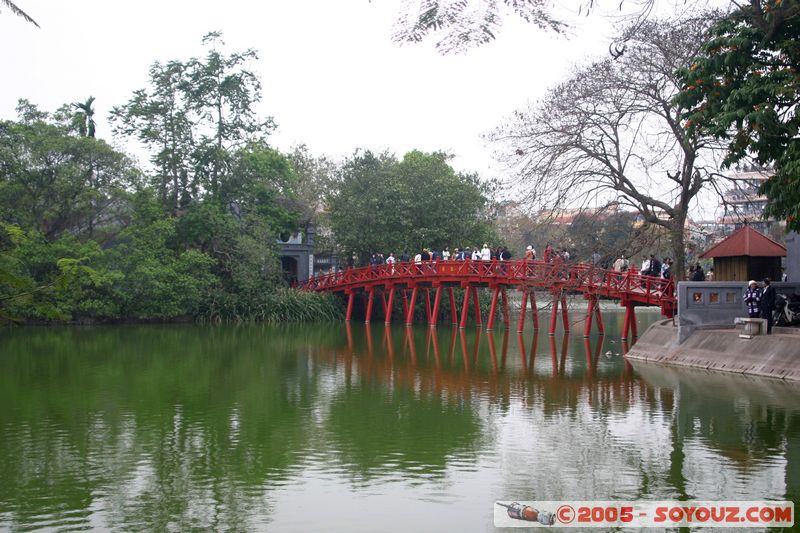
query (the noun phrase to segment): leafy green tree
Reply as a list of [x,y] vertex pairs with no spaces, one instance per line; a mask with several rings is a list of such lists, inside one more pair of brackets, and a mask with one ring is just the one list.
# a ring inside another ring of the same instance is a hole
[[221,184],[216,198],[220,204],[227,206],[238,216],[243,218],[256,217],[275,235],[296,228],[299,207],[295,200],[296,175],[290,161],[286,156],[262,142],[251,144],[234,152],[230,159],[230,176]]
[[447,246],[463,246],[493,239],[490,221],[493,214],[489,187],[473,175],[457,174],[447,162],[448,156],[441,153],[408,152],[401,162],[387,154],[376,155],[366,151],[358,152],[344,164],[327,200],[332,228],[339,246],[346,253],[355,252],[362,262],[373,252],[400,254],[403,250],[418,250],[423,247],[440,248]]
[[3,223],[0,227],[0,323],[27,319],[48,320],[63,320],[71,318],[78,307],[83,306],[85,311],[89,311],[96,302],[87,297],[94,287],[100,287],[104,282],[99,273],[86,264],[91,253],[99,253],[99,248],[95,242],[81,243],[71,236],[67,236],[59,242],[51,243],[35,232],[28,232],[18,226]]
[[298,200],[303,207],[303,217],[318,222],[317,217],[323,213],[325,208],[325,199],[331,193],[338,167],[332,160],[325,156],[314,156],[306,145],[300,145],[294,147],[287,156],[293,168],[297,180],[295,191]]
[[306,221],[310,221],[316,226],[315,252],[329,253],[334,250],[335,244],[325,201],[332,192],[337,166],[332,160],[324,156],[313,156],[306,145],[295,146],[287,156],[293,168],[296,179],[295,192],[301,219]]
[[198,250],[184,249],[178,246],[178,219],[147,216],[148,211],[152,213],[150,200],[143,194],[136,201],[144,212],[133,224],[120,235],[120,244],[109,251],[110,262],[121,274],[117,284],[120,298],[120,315],[127,317],[145,319],[165,319],[196,315],[208,298],[217,282],[213,270],[216,263],[214,259]]
[[96,124],[94,118],[95,111],[93,105],[95,98],[91,95],[86,101],[73,103],[72,107],[75,111],[73,121],[79,133],[83,136],[94,138],[96,133]]
[[750,0],[715,24],[711,30],[711,36],[692,65],[678,71],[683,89],[676,99],[686,109],[684,127],[689,131],[713,135],[728,142],[728,154],[724,161],[727,166],[733,165],[751,156],[761,165],[774,165],[775,174],[763,186],[761,192],[769,197],[765,215],[786,219],[788,229],[800,230],[800,114],[796,111],[800,97],[800,3],[796,0]]
[[155,183],[164,209],[172,213],[176,212],[182,205],[188,204],[196,193],[196,186],[189,181],[192,147],[191,131],[192,122],[181,94],[185,83],[185,65],[179,61],[171,61],[164,64],[156,62],[150,68],[150,90],[143,89],[137,90],[126,104],[113,108],[111,114],[112,128],[115,133],[136,139],[152,152],[151,161],[155,169]]
[[77,235],[87,232],[91,233],[97,223],[108,225],[116,221],[125,207],[126,188],[137,183],[137,172],[128,158],[101,140],[72,133],[71,126],[61,123],[48,113],[40,111],[24,99],[18,107],[19,121],[0,121],[0,219],[40,233],[51,240],[68,231]]
[[253,108],[261,100],[261,87],[258,78],[243,66],[258,58],[254,50],[226,55],[216,50],[217,43],[221,43],[221,33],[213,32],[205,36],[202,42],[211,48],[205,58],[193,58],[187,61],[173,60],[164,64],[156,63],[150,68],[150,88],[137,90],[126,104],[113,108],[112,117],[115,132],[136,139],[151,151],[151,161],[156,171],[156,183],[165,209],[174,214],[193,202],[217,193],[231,174],[234,153],[253,143],[264,143],[274,126],[272,119],[259,120]]
[[397,165],[397,161],[387,154],[376,155],[371,152],[358,152],[343,164],[331,193],[327,199],[331,223],[337,242],[341,249],[347,253],[354,252],[362,262],[374,251],[387,249],[399,249],[403,244],[411,226],[402,212],[404,207],[400,202],[393,167]]
[[495,215],[492,197],[494,184],[482,182],[476,174],[456,173],[448,163],[450,157],[440,152],[426,153],[415,150],[406,154],[397,167],[397,178],[401,186],[400,192],[406,201],[405,205],[413,216],[405,222],[410,228],[408,243],[418,249],[425,245],[440,249],[446,246],[464,246],[469,242],[498,241],[492,230],[491,221]]
[[192,137],[197,141],[194,150],[194,166],[198,181],[213,194],[219,189],[221,180],[231,171],[230,156],[234,150],[256,142],[265,143],[267,135],[275,128],[273,119],[259,120],[253,107],[261,98],[261,83],[253,72],[246,69],[245,65],[259,59],[255,50],[250,49],[225,55],[217,50],[217,45],[224,45],[221,32],[211,32],[203,37],[203,44],[211,46],[204,59],[193,58],[186,63],[186,81],[184,88],[186,103],[194,116],[193,128],[198,135]]
[[[250,316],[264,294],[282,283],[275,238],[280,232],[296,227],[295,175],[288,158],[267,145],[267,137],[274,127],[272,119],[260,120],[253,109],[261,98],[261,81],[245,66],[258,58],[255,50],[226,54],[217,50],[223,43],[219,32],[211,32],[202,39],[208,50],[205,57],[153,65],[150,72],[150,87],[135,92],[129,102],[113,110],[114,129],[118,133],[135,138],[151,150],[155,185],[164,213],[176,218],[163,229],[169,237],[162,245],[178,254],[173,260],[193,259],[185,254],[196,252],[213,262],[210,272],[216,283],[203,285],[203,291],[187,287],[187,292],[196,295],[191,304],[177,303],[172,310],[193,308],[195,312],[210,316]],[[170,267],[179,277],[183,275],[179,262]],[[152,217],[151,224],[167,224],[159,216]]]

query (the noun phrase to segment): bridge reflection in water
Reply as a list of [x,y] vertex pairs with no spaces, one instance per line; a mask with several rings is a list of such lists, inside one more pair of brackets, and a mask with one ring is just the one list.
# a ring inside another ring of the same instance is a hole
[[[306,324],[302,325],[138,326],[91,328],[19,328],[0,339],[0,530],[86,530],[165,531],[169,530],[398,532],[417,531],[492,531],[492,503],[499,498],[603,500],[664,499],[800,501],[800,386],[774,380],[625,364],[625,347],[618,338],[526,332],[490,334],[480,329]],[[619,327],[624,313],[605,313],[608,330]],[[645,327],[648,313],[639,313]]]
[[[589,338],[540,335],[538,331],[523,335],[505,331],[498,335],[478,329],[471,333],[454,327],[450,332],[435,329],[379,327],[346,325],[347,347],[326,355],[335,358],[344,370],[346,384],[359,380],[365,383],[381,382],[389,390],[412,390],[420,398],[439,398],[447,402],[507,406],[517,403],[555,419],[570,411],[580,420],[585,406],[600,418],[606,418],[623,442],[630,437],[630,446],[644,446],[640,453],[666,459],[668,464],[649,465],[655,472],[664,468],[662,480],[670,489],[663,493],[669,498],[758,499],[769,493],[772,499],[796,500],[800,495],[800,386],[775,380],[646,365],[636,371],[624,357],[629,347],[626,340],[605,339],[602,335]],[[737,477],[738,481],[728,488],[717,487],[707,473],[711,462],[718,471]],[[654,420],[640,420],[641,427],[618,427],[618,420],[626,420],[625,426],[645,413]],[[646,446],[648,429],[657,429]],[[628,488],[646,494],[649,487]],[[529,479],[515,481],[525,487]]]
[[[623,356],[630,346],[626,340],[605,340],[603,335],[588,338],[572,337],[565,331],[562,336],[541,335],[536,330],[526,335],[505,330],[497,334],[480,330],[421,328],[398,328],[389,326],[352,325],[346,323],[347,349],[332,354],[344,368],[346,382],[352,381],[354,373],[362,379],[376,380],[437,395],[466,397],[485,394],[490,398],[515,396],[529,385],[548,396],[571,397],[574,406],[588,393],[588,402],[601,397],[613,402],[630,402],[635,396],[651,394],[633,376],[633,368]],[[574,357],[582,350],[581,359]]]

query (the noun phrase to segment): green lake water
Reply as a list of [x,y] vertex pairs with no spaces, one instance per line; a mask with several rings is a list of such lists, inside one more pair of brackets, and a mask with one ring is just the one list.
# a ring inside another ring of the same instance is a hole
[[[223,531],[350,532],[493,531],[494,500],[630,500],[635,499],[800,500],[800,385],[729,375],[627,364],[619,339],[622,313],[604,312],[607,335],[584,340],[582,323],[574,324],[572,336],[512,332],[393,327],[337,324],[286,327],[169,325],[80,328],[19,328],[0,332],[0,530]],[[645,312],[638,314],[640,332],[659,316]]]

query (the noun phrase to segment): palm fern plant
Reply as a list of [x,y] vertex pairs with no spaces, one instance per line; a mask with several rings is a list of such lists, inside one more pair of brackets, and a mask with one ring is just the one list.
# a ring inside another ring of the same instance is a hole
[[14,14],[21,17],[27,21],[33,24],[38,28],[39,26],[37,22],[14,3],[10,0],[0,0],[0,6],[3,6],[7,8]]

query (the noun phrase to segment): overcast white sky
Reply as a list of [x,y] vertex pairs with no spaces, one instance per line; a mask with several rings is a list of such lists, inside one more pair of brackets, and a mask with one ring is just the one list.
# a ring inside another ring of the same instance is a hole
[[[228,51],[255,48],[262,58],[250,67],[260,75],[264,90],[259,110],[263,116],[273,116],[279,127],[271,142],[283,151],[298,143],[306,143],[314,154],[342,157],[359,147],[390,150],[400,155],[413,148],[453,152],[456,170],[475,171],[489,178],[493,172],[490,148],[485,146],[480,136],[494,128],[504,116],[542,94],[548,86],[558,82],[572,62],[607,53],[607,26],[603,17],[580,18],[571,38],[560,37],[514,19],[509,19],[496,42],[469,50],[467,54],[442,56],[435,52],[432,43],[399,46],[391,41],[392,28],[402,4],[397,0],[216,1],[146,0],[125,3],[106,0],[14,0],[40,24],[40,30],[4,9],[0,15],[0,39],[1,55],[0,118],[14,118],[16,101],[23,96],[47,110],[95,95],[100,127],[97,135],[111,140],[105,117],[110,107],[124,103],[135,89],[146,87],[149,66],[156,60],[183,59],[202,54],[201,36],[210,30],[222,30]],[[558,10],[568,16],[568,7]]]

